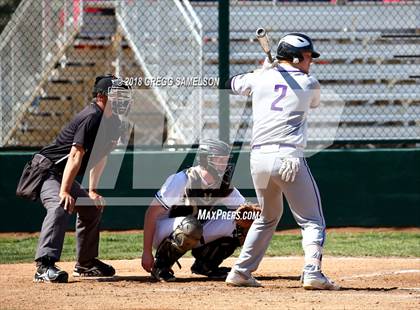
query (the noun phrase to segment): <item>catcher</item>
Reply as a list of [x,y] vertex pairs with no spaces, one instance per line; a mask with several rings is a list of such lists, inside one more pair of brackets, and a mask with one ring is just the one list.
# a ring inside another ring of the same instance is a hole
[[[223,260],[232,255],[236,248],[242,245],[246,233],[254,218],[259,215],[258,207],[251,205],[240,206],[245,203],[245,199],[236,188],[230,188],[231,179],[233,172],[233,166],[230,162],[230,146],[219,140],[208,139],[201,142],[198,152],[199,164],[169,177],[156,195],[145,215],[142,267],[158,281],[167,282],[176,280],[172,267],[181,258],[187,251],[192,250],[192,254],[195,260],[191,268],[192,273],[203,275],[212,278],[225,278],[231,268],[219,267]],[[241,215],[246,215],[245,219],[241,221]],[[156,249],[154,257],[152,248]]]

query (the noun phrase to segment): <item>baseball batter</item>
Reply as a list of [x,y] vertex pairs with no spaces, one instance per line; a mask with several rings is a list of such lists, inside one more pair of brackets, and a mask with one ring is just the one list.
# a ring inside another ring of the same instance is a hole
[[286,198],[296,221],[302,230],[302,244],[305,255],[305,260],[302,277],[303,287],[307,289],[318,289],[335,290],[340,288],[321,272],[322,253],[325,237],[325,225],[318,188],[303,154],[307,138],[307,116],[310,109],[315,108],[320,104],[320,87],[318,81],[308,74],[312,59],[321,56],[314,49],[312,41],[308,36],[300,33],[291,33],[284,36],[279,42],[275,62],[270,64],[267,59],[261,70],[235,76],[228,80],[227,87],[235,94],[252,96],[253,123],[252,146],[250,163],[253,182],[262,211],[261,217],[255,220],[250,229],[239,257],[226,280],[228,284],[238,286],[262,286],[251,274],[259,266],[283,212],[283,193]]
[[[225,207],[228,211],[236,210],[238,206],[244,203],[245,199],[236,188],[231,188],[230,184],[233,168],[229,163],[230,147],[225,143],[218,140],[209,139],[201,142],[199,149],[199,165],[190,168],[170,176],[155,196],[154,200],[146,213],[144,231],[144,251],[142,257],[142,266],[147,271],[157,280],[164,282],[174,281],[175,277],[172,268],[173,264],[190,249],[196,260],[191,268],[191,272],[214,278],[226,278],[229,268],[218,267],[225,258],[229,257],[241,243],[238,233],[235,216],[217,216],[214,212],[211,217],[207,216],[216,206]],[[157,249],[154,258],[152,248]]]

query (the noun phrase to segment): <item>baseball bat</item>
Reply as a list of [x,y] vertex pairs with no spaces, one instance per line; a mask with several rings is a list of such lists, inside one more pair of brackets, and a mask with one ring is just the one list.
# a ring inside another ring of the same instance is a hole
[[271,48],[266,30],[263,28],[258,28],[256,31],[256,38],[258,39],[259,43],[263,50],[266,54],[270,63],[274,62],[271,54]]

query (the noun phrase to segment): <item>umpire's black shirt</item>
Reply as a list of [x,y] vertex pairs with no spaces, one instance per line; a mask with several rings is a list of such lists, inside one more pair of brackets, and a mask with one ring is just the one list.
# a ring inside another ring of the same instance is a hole
[[[54,143],[43,148],[39,153],[56,162],[69,154],[72,146],[77,145],[82,146],[85,151],[79,171],[77,175],[83,175],[88,167],[89,163],[89,170],[95,165],[106,155],[110,152],[120,136],[121,123],[118,117],[114,114],[109,118],[103,115],[102,109],[96,103],[94,99],[91,104],[78,113],[60,132]],[[56,165],[56,170],[63,173],[67,160],[67,158]]]

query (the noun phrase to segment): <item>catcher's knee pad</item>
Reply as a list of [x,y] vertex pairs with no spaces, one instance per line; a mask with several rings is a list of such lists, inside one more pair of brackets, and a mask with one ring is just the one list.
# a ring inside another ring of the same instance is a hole
[[172,233],[170,237],[174,244],[178,249],[179,251],[183,251],[185,252],[194,248],[200,241],[202,237],[203,233],[203,228],[201,224],[195,217],[191,216],[186,216],[181,222]]
[[171,268],[175,262],[189,250],[191,250],[200,240],[202,236],[203,230],[201,223],[193,216],[186,216],[168,238],[165,238],[160,244],[156,250],[154,268],[160,269],[165,268]]
[[192,254],[196,259],[196,264],[201,264],[204,269],[213,270],[217,268],[223,261],[225,259],[232,255],[237,247],[239,247],[239,242],[238,238],[230,237],[224,237],[217,239],[200,247],[192,249]]

